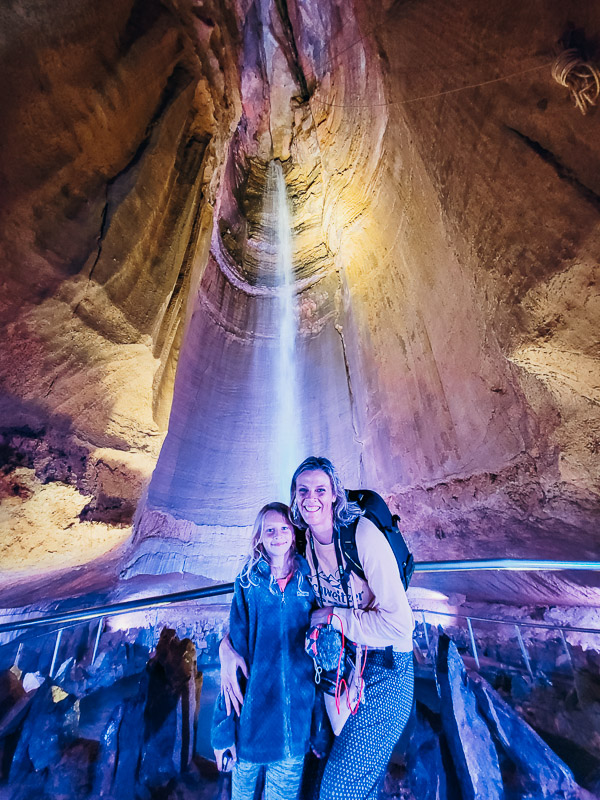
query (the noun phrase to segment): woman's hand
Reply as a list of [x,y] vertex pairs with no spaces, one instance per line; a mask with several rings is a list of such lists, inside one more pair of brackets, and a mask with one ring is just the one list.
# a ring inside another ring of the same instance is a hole
[[219,647],[221,687],[221,691],[223,695],[228,716],[230,715],[233,708],[238,716],[240,715],[243,697],[237,676],[238,667],[247,678],[248,676],[248,669],[245,661],[233,647],[228,634],[222,639]]
[[[228,748],[221,750],[214,750],[215,757],[217,765],[219,772],[224,771],[223,758],[224,754],[229,750],[231,754],[231,761],[235,763],[237,760],[236,748],[234,744]],[[230,771],[228,768],[226,771]]]
[[311,616],[311,626],[327,623],[329,616],[334,612],[334,608],[330,606],[326,607],[320,608],[314,611]]

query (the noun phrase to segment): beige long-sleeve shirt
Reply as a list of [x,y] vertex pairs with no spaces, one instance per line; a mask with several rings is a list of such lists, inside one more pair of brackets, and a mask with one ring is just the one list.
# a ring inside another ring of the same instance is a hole
[[383,535],[370,520],[363,517],[358,522],[356,536],[358,554],[366,579],[362,580],[353,572],[350,576],[348,598],[341,583],[334,542],[323,546],[313,537],[318,564],[318,579],[310,545],[306,554],[310,569],[309,579],[318,600],[322,596],[323,606],[336,606],[335,613],[340,619],[333,618],[333,623],[339,630],[343,626],[344,635],[354,642],[373,647],[385,647],[392,645],[397,651],[412,652],[413,615],[406,596],[393,550]]

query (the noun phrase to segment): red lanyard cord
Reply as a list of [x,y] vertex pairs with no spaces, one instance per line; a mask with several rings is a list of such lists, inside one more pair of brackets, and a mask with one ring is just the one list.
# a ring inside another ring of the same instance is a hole
[[340,677],[342,659],[344,655],[345,645],[345,639],[342,619],[336,613],[331,613],[328,618],[328,625],[334,616],[339,620],[341,628],[341,637],[342,641],[338,663],[336,678],[336,688],[335,692],[336,710],[340,714],[340,700],[345,687],[346,691],[346,701],[351,714],[356,715],[361,702],[364,685],[363,673],[366,663],[367,648],[365,645],[363,661],[359,677],[360,683],[358,697],[354,708],[352,707],[349,695],[349,688],[345,679]]

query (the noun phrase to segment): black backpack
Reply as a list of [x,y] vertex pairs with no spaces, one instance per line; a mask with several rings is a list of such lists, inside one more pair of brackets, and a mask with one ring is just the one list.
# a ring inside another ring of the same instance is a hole
[[[398,527],[399,519],[398,515],[392,515],[387,505],[381,496],[373,490],[346,490],[347,499],[358,504],[366,517],[381,531],[391,546],[398,564],[401,579],[406,591],[414,570],[414,559],[408,548]],[[343,526],[334,540],[338,556],[341,551],[349,570],[344,572],[340,577],[342,584],[347,592],[349,571],[354,571],[364,581],[365,575],[358,554],[356,542],[356,528],[360,517],[348,526]],[[298,531],[296,537],[296,545],[302,556],[306,553],[306,535],[304,531]]]
[[[382,532],[393,550],[399,569],[401,579],[406,591],[414,570],[414,559],[407,546],[398,525],[400,518],[396,515],[392,515],[386,503],[380,495],[373,490],[346,490],[347,500],[358,504],[366,517]],[[339,532],[339,546],[349,569],[357,574],[364,581],[365,575],[358,554],[356,542],[356,530],[359,518],[348,526],[343,526]],[[342,577],[342,583],[347,584],[347,578]]]

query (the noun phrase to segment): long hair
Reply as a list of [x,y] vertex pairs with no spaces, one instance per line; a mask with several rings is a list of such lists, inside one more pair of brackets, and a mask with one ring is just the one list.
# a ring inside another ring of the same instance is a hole
[[288,506],[279,502],[273,502],[266,505],[259,511],[254,524],[248,557],[239,575],[242,586],[246,588],[251,585],[256,585],[253,579],[256,567],[261,559],[271,563],[262,543],[264,527],[264,520],[268,512],[274,511],[280,514],[289,522],[292,532],[292,545],[287,554],[287,566],[291,569],[296,553],[296,529]]
[[330,480],[334,496],[333,505],[333,526],[337,531],[342,526],[350,524],[364,513],[357,503],[349,502],[339,474],[330,460],[324,457],[310,456],[303,461],[293,474],[290,491],[291,497],[291,517],[294,524],[303,531],[309,527],[302,517],[298,506],[296,494],[296,484],[298,476],[303,472],[320,470],[326,473]]

